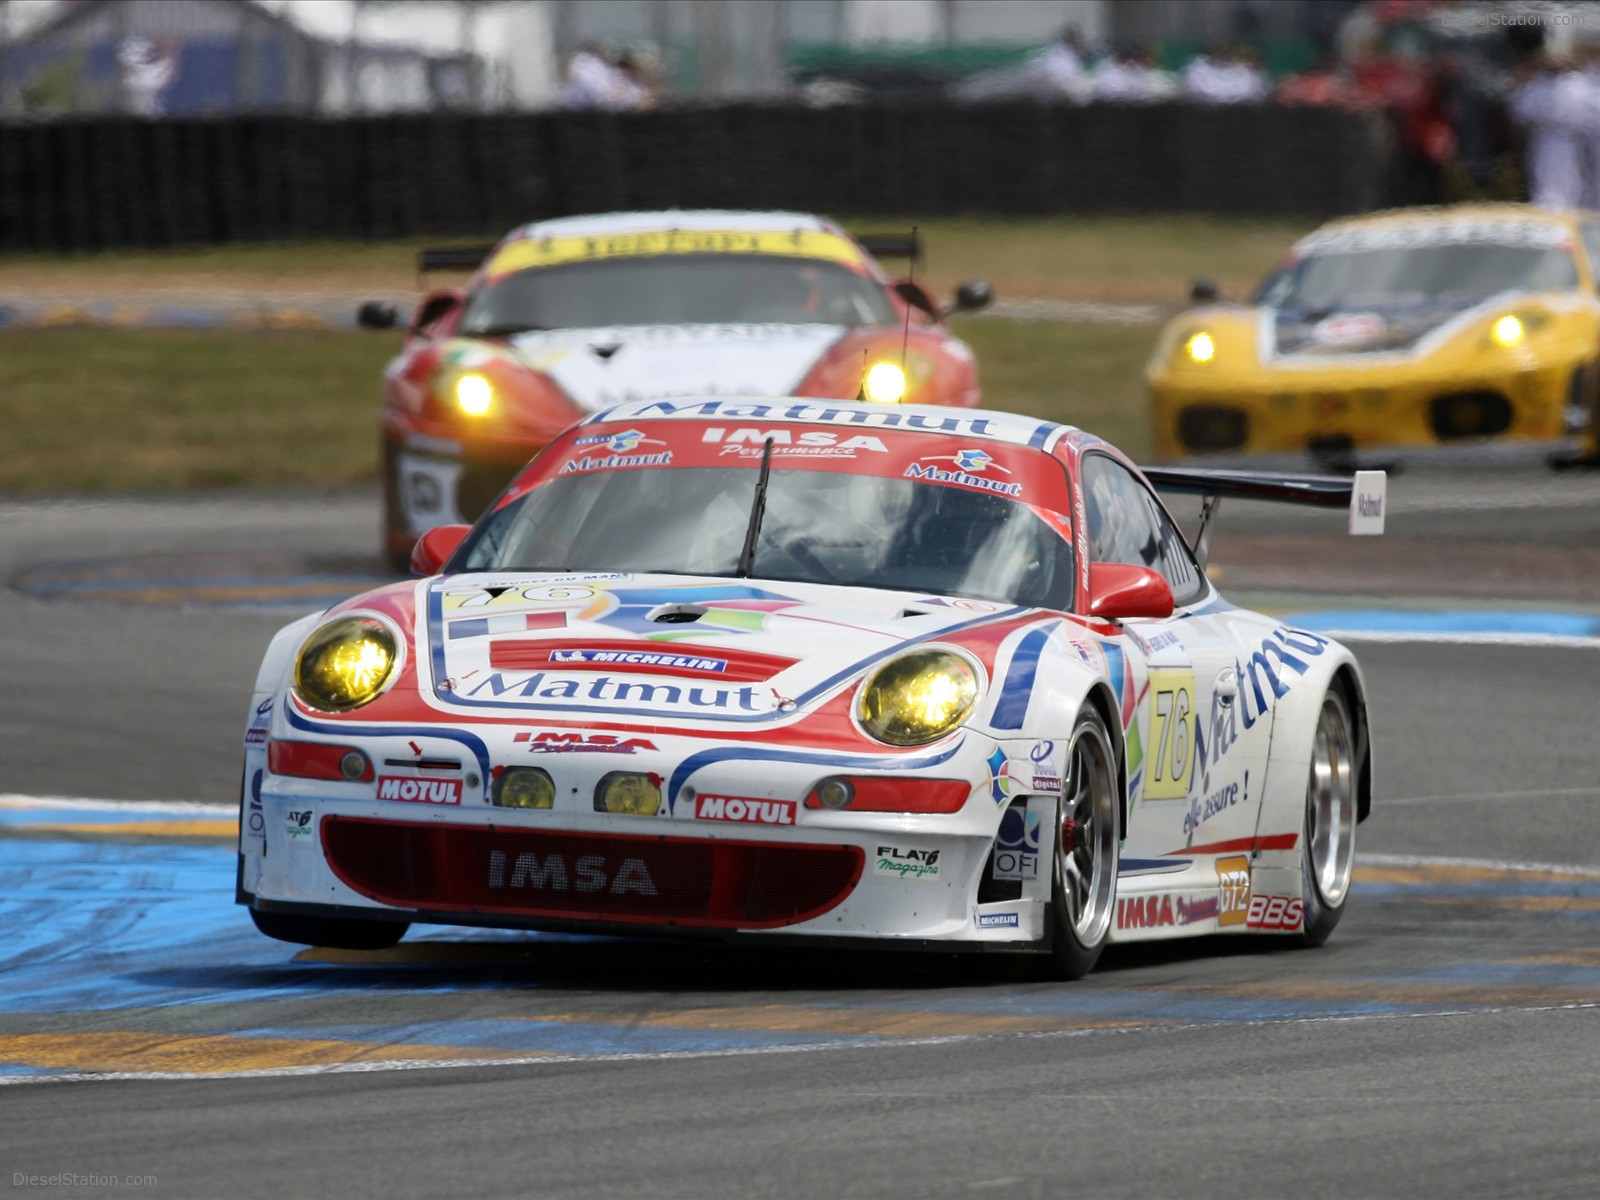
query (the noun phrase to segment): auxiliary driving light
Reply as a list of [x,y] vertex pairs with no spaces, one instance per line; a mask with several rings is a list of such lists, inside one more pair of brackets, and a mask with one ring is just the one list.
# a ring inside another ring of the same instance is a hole
[[878,362],[867,371],[863,385],[863,392],[867,400],[882,403],[899,403],[907,392],[907,382],[904,370],[892,362]]
[[553,781],[547,772],[539,768],[518,767],[506,769],[495,783],[492,802],[498,807],[547,810],[552,808],[555,792]]
[[472,416],[482,416],[489,410],[493,396],[493,390],[488,380],[481,375],[469,374],[461,377],[457,382],[455,388],[456,401],[462,411]]
[[978,680],[974,668],[961,656],[941,649],[924,649],[905,654],[887,663],[868,680],[857,701],[857,716],[864,728],[878,740],[898,746],[920,745],[937,739],[956,729],[972,710],[978,695]]
[[336,620],[315,631],[305,642],[296,661],[293,686],[297,695],[310,706],[323,711],[343,711],[359,707],[376,698],[390,678],[398,656],[395,636],[385,624],[371,617],[350,616]]
[[840,777],[828,777],[818,784],[815,790],[816,797],[823,807],[836,810],[844,808],[854,796],[855,790],[849,781]]
[[659,811],[661,800],[659,777],[635,772],[611,772],[601,779],[596,789],[594,802],[596,811],[618,814],[654,816]]
[[1190,359],[1197,363],[1209,363],[1215,356],[1215,345],[1214,340],[1210,334],[1204,331],[1194,333],[1188,338],[1184,345],[1185,352]]
[[1491,328],[1491,337],[1496,344],[1508,348],[1520,342],[1526,333],[1523,323],[1516,315],[1507,314],[1496,320]]

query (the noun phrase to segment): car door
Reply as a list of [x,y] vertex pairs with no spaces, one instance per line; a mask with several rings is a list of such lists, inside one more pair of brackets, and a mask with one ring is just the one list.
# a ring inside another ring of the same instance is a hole
[[1121,679],[1131,809],[1123,852],[1123,874],[1179,870],[1201,855],[1247,854],[1254,831],[1258,796],[1267,748],[1266,737],[1245,737],[1237,700],[1239,648],[1227,624],[1205,613],[1216,597],[1171,518],[1144,480],[1110,454],[1090,451],[1079,464],[1091,562],[1127,563],[1157,570],[1172,587],[1176,610],[1166,619],[1128,619],[1107,646],[1108,659],[1124,658]]

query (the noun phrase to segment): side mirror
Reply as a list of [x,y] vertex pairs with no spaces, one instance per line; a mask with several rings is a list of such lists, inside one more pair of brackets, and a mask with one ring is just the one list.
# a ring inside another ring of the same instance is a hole
[[1146,567],[1112,563],[1095,563],[1090,566],[1089,615],[1108,621],[1119,621],[1131,618],[1166,618],[1173,613],[1175,605],[1170,585],[1158,572]]
[[946,310],[946,314],[961,312],[973,312],[986,308],[992,303],[993,293],[991,285],[986,281],[970,281],[959,284],[956,290],[953,304]]
[[456,551],[470,530],[471,526],[463,524],[437,526],[425,532],[414,545],[410,562],[410,570],[413,575],[425,577],[435,575]]
[[382,330],[394,328],[397,324],[399,319],[398,311],[393,305],[378,301],[368,301],[361,304],[357,311],[356,320],[358,326],[363,329]]
[[940,316],[938,308],[926,291],[920,285],[908,280],[900,280],[893,285],[893,291],[910,306],[936,319]]
[[419,305],[412,319],[409,331],[410,335],[416,336],[448,314],[463,305],[465,301],[465,293],[457,289],[443,289],[429,294]]
[[1193,305],[1215,304],[1218,300],[1220,295],[1217,283],[1213,279],[1205,278],[1198,278],[1193,280],[1191,285],[1190,300]]

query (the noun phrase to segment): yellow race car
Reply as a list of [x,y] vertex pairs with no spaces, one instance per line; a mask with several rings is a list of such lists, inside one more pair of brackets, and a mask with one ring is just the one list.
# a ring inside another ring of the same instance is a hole
[[1369,447],[1424,447],[1478,440],[1554,441],[1577,432],[1591,457],[1596,456],[1595,395],[1600,381],[1600,299],[1596,295],[1600,245],[1600,214],[1555,212],[1518,204],[1479,204],[1396,210],[1332,222],[1299,241],[1244,305],[1224,302],[1197,283],[1194,306],[1166,326],[1148,365],[1156,457],[1167,461],[1192,455],[1305,451],[1318,458],[1344,458]]

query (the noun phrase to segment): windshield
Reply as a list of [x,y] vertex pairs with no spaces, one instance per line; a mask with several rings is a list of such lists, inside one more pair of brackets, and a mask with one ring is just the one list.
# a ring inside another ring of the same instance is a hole
[[467,334],[519,329],[544,329],[644,325],[781,323],[834,325],[893,324],[897,316],[879,284],[831,262],[771,255],[739,255],[718,253],[626,258],[531,268],[488,282],[470,299],[460,330]]
[[1268,278],[1253,302],[1267,307],[1327,310],[1409,303],[1446,303],[1467,305],[1510,290],[1542,291],[1575,288],[1578,279],[1571,254],[1565,248],[1486,243],[1387,248],[1313,254]]
[[[831,471],[786,469],[774,462],[750,575],[764,579],[928,592],[1069,610],[1074,576],[1072,549],[1024,503],[960,487]],[[749,467],[609,469],[553,479],[495,512],[476,528],[453,570],[621,571],[733,577],[746,539],[759,472]]]

